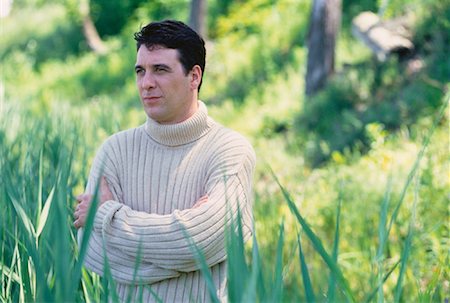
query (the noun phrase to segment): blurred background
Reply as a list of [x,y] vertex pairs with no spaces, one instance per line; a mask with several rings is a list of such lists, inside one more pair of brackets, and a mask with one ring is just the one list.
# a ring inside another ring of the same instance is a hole
[[[95,151],[107,137],[117,131],[141,125],[145,120],[135,84],[134,67],[136,51],[133,34],[150,21],[175,18],[191,25],[207,40],[207,63],[200,98],[207,104],[210,115],[219,122],[244,134],[253,144],[258,158],[254,207],[256,234],[267,280],[276,274],[275,261],[281,221],[284,232],[281,267],[282,291],[278,299],[284,301],[306,301],[299,259],[297,235],[301,229],[272,174],[271,169],[329,253],[336,247],[336,229],[340,228],[336,259],[356,300],[443,302],[448,299],[449,285],[449,127],[450,36],[450,2],[440,0],[247,0],[157,0],[151,1],[65,0],[0,0],[0,201],[4,206],[0,212],[2,244],[0,252],[1,301],[10,302],[63,298],[78,301],[101,295],[94,290],[87,296],[86,285],[95,285],[95,278],[86,275],[67,298],[54,282],[61,268],[52,261],[62,251],[68,252],[68,265],[76,262],[71,213],[74,195],[83,191]],[[303,250],[317,301],[329,301],[329,269],[314,246],[304,238]],[[353,23],[356,17],[367,10],[373,13],[389,39],[401,36],[411,44],[407,47],[389,47],[380,53],[376,40]],[[61,248],[50,248],[54,227],[63,225],[68,242],[61,238]],[[44,206],[56,198],[60,200],[60,211]],[[338,301],[345,297],[338,290],[334,298]],[[37,262],[49,272],[40,274]],[[371,297],[373,289],[379,292]]]

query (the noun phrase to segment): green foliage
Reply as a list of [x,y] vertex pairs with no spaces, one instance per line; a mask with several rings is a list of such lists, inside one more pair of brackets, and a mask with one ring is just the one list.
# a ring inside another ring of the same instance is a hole
[[408,75],[407,62],[398,62],[394,57],[386,63],[363,63],[347,68],[344,73],[335,76],[330,82],[325,90],[310,98],[306,102],[304,111],[298,116],[296,126],[299,131],[308,133],[308,140],[300,143],[306,151],[306,155],[312,166],[316,166],[331,158],[334,152],[347,153],[351,151],[366,152],[374,142],[375,137],[371,133],[371,126],[375,124],[382,128],[390,131],[413,125],[422,115],[434,113],[444,102],[445,79],[431,80],[427,77],[436,66],[431,65],[428,70],[422,70],[412,77]]
[[[272,81],[275,76],[286,68],[296,60],[296,49],[305,42],[307,18],[296,18],[297,11],[305,12],[309,10],[309,2],[301,0],[294,1],[288,0],[278,1],[274,4],[270,1],[253,0],[240,5],[236,3],[230,9],[230,17],[224,16],[217,21],[217,36],[222,38],[214,43],[213,51],[209,56],[214,63],[210,68],[207,64],[208,77],[202,95],[216,103],[221,103],[228,99],[238,104],[242,104],[251,93],[258,90],[268,81]],[[234,51],[229,51],[230,45],[235,45]],[[283,27],[282,31],[276,30]],[[253,14],[256,10],[259,14]],[[214,83],[213,87],[208,83]]]
[[[81,135],[82,129],[68,113],[64,112],[65,121],[52,111],[38,120],[24,119],[30,112],[20,107],[10,108],[2,107],[0,131],[0,197],[4,204],[0,212],[0,232],[2,236],[0,251],[0,274],[2,281],[1,297],[3,302],[71,302],[85,299],[114,296],[114,292],[106,290],[112,282],[110,275],[106,274],[104,279],[99,280],[82,269],[84,255],[86,251],[89,232],[93,225],[95,212],[91,211],[87,218],[85,236],[79,248],[78,246],[72,218],[74,195],[80,193],[86,182],[86,173],[89,168],[88,163],[81,161],[75,165],[74,158],[84,159],[85,155],[81,145],[90,153],[95,151],[89,148]],[[91,131],[91,138],[97,138],[94,127]]]
[[138,25],[140,26],[144,25],[150,21],[156,21],[166,19],[175,19],[183,21],[188,23],[188,18],[189,0],[156,0],[154,1],[148,2],[138,8],[136,12],[136,18],[139,22]]
[[415,28],[414,43],[417,47],[417,52],[425,57],[428,68],[428,77],[423,77],[425,82],[438,88],[442,88],[442,83],[448,83],[450,78],[450,60],[448,56],[450,49],[450,4],[445,1],[427,1],[423,8],[420,12],[418,17],[419,21]]
[[339,284],[345,295],[347,301],[353,302],[354,300],[353,295],[350,289],[347,281],[344,277],[337,263],[327,252],[323,245],[321,240],[313,231],[311,227],[300,213],[290,195],[286,190],[280,183],[274,174],[274,177],[281,190],[286,201],[291,211],[298,221],[298,222],[302,227],[305,233],[312,243],[315,250],[321,257],[328,267]]
[[[208,42],[208,61],[202,95],[213,118],[243,133],[252,141],[259,159],[255,177],[254,232],[252,243],[245,245],[238,228],[231,229],[228,241],[230,299],[238,301],[329,301],[409,301],[442,302],[448,298],[448,254],[449,248],[448,225],[448,112],[441,120],[436,114],[441,105],[448,103],[449,61],[449,10],[447,1],[343,1],[343,26],[337,51],[338,72],[325,91],[306,101],[302,94],[306,50],[304,46],[311,0],[252,1],[212,1],[210,7],[210,33],[214,40]],[[136,54],[132,34],[145,22],[168,17],[187,20],[188,0],[116,3],[92,0],[94,17],[102,12],[94,7],[128,6],[120,15],[128,17],[110,27],[97,24],[111,51],[102,57],[88,52],[78,21],[71,15],[69,1],[18,1],[14,4],[33,5],[19,9],[2,22],[0,92],[0,221],[0,302],[60,301],[115,301],[111,277],[101,278],[81,268],[84,247],[76,244],[71,215],[75,194],[83,191],[92,158],[101,142],[111,133],[143,123],[145,116],[140,109],[132,71]],[[386,2],[386,18],[411,11],[417,19],[414,28],[415,59],[400,62],[394,58],[382,64],[370,61],[370,53],[350,37],[349,26],[352,17],[362,10],[376,11]],[[439,122],[428,144],[423,143],[435,120]],[[281,189],[268,171],[267,164],[276,172]],[[408,178],[420,153],[420,162]]]
[[[70,274],[74,264],[74,260],[71,256],[73,235],[70,230],[70,220],[67,206],[72,194],[66,189],[71,187],[71,181],[69,177],[70,165],[72,157],[71,147],[64,145],[60,134],[56,134],[50,130],[51,124],[49,119],[44,123],[28,122],[34,124],[27,133],[23,132],[17,137],[10,139],[3,125],[1,130],[4,141],[1,147],[1,173],[2,179],[0,192],[5,205],[1,212],[1,228],[4,239],[2,243],[2,269],[6,268],[10,273],[16,273],[20,280],[10,284],[11,297],[4,297],[10,301],[17,301],[21,300],[32,301],[66,301],[72,299],[73,285],[70,280]],[[34,141],[34,138],[47,137],[47,141]],[[14,146],[15,153],[7,149],[10,146]],[[77,132],[70,132],[67,137],[73,136]],[[6,124],[8,119],[2,115],[2,119]],[[33,183],[39,186],[26,186]]]
[[64,6],[52,4],[43,6],[37,10],[35,8],[27,7],[8,17],[2,20],[2,32],[0,36],[0,59],[4,62],[8,62],[9,58],[14,55],[14,51],[23,53],[30,58],[30,64],[36,68],[43,62],[50,59],[62,59],[72,54],[78,54],[86,49],[86,45],[82,43],[83,39],[81,26],[71,20]]
[[[112,1],[103,0],[89,0],[91,16],[98,31],[101,36],[111,36],[119,34],[128,21],[129,17],[133,14],[136,9],[142,5],[146,1],[140,0]],[[151,5],[155,6],[154,1]]]

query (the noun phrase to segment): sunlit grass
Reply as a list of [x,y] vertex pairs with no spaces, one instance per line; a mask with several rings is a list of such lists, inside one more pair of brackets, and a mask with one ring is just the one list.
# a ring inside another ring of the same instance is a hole
[[[433,140],[434,136],[443,137],[445,126],[430,126],[414,153],[415,161],[410,162],[404,174],[386,171],[390,178],[371,180],[379,189],[367,189],[369,196],[377,192],[379,197],[364,201],[364,187],[358,181],[359,176],[382,173],[382,166],[369,166],[376,170],[362,172],[348,166],[331,165],[322,169],[318,178],[307,172],[302,177],[306,185],[298,184],[282,171],[266,175],[259,172],[257,182],[265,185],[265,192],[260,186],[256,186],[255,217],[255,234],[250,244],[245,249],[238,221],[234,222],[228,240],[229,276],[229,299],[235,302],[296,300],[339,301],[408,301],[423,298],[441,301],[445,299],[448,275],[445,269],[448,258],[448,239],[445,235],[445,213],[447,200],[442,189],[447,184],[435,179],[427,172],[447,158],[440,148],[446,143]],[[0,210],[0,233],[2,237],[0,255],[1,301],[8,302],[52,301],[80,301],[95,302],[106,299],[116,300],[113,283],[110,275],[100,278],[85,271],[81,266],[86,244],[77,247],[72,215],[73,198],[84,186],[89,167],[88,162],[99,143],[95,140],[89,143],[88,138],[102,140],[97,129],[110,129],[108,117],[82,111],[83,115],[63,113],[67,118],[50,113],[39,120],[24,119],[26,111],[16,108],[1,112],[0,143],[0,198],[3,206]],[[427,215],[425,206],[430,203],[444,212]],[[296,191],[307,187],[315,191],[297,195]],[[94,120],[99,128],[91,129],[84,124]],[[419,248],[424,244],[431,249],[432,255]],[[333,190],[336,194],[323,193],[324,187]],[[370,154],[359,159],[366,161],[374,156]],[[328,180],[323,178],[332,174],[337,176]],[[427,147],[434,151],[432,156],[427,151]],[[211,294],[215,293],[211,284]]]
[[[351,102],[359,112],[370,102],[385,106],[370,112],[376,118],[363,128],[370,140],[366,151],[346,149],[330,151],[330,160],[323,166],[313,169],[307,165],[304,153],[315,149],[308,137],[318,128],[304,132],[294,129],[295,117],[309,105],[303,96],[306,50],[304,46],[311,0],[252,1],[234,4],[231,12],[218,21],[217,40],[208,42],[207,74],[201,94],[213,118],[248,137],[255,148],[258,159],[255,180],[254,233],[251,241],[244,245],[238,217],[231,225],[227,239],[229,300],[235,302],[309,302],[443,302],[449,299],[450,285],[449,259],[450,243],[448,222],[450,177],[449,162],[448,109],[443,120],[434,114],[437,104],[449,102],[447,44],[444,1],[414,1],[423,23],[415,42],[426,67],[421,73],[409,77],[399,64],[392,62],[378,67],[387,73],[376,75],[370,51],[351,37],[349,32],[341,32],[337,50],[337,74],[345,80],[336,84],[351,84],[343,93],[355,98],[337,100],[332,92],[316,113],[319,121],[330,121],[330,106],[338,102]],[[87,242],[77,245],[72,215],[75,195],[84,190],[93,156],[106,137],[119,130],[137,126],[146,120],[140,107],[132,73],[135,48],[130,42],[132,34],[148,16],[148,11],[141,8],[122,34],[111,39],[111,53],[105,56],[92,55],[81,43],[82,32],[68,15],[67,8],[53,2],[38,9],[24,9],[2,23],[0,51],[2,61],[0,82],[0,302],[99,302],[118,301],[107,260],[104,279],[81,267]],[[388,127],[395,103],[407,121],[394,130]],[[207,280],[207,267],[202,260],[202,253],[192,245]],[[346,111],[337,113],[337,123],[342,124],[349,115]],[[216,301],[214,286],[211,280],[208,285],[211,301]],[[91,213],[86,229],[89,233],[93,218]],[[329,128],[328,135],[335,137],[335,128]],[[61,47],[53,47],[52,41],[59,41]],[[327,142],[317,142],[328,149]],[[401,6],[409,1],[396,1]],[[380,83],[373,82],[380,75]]]

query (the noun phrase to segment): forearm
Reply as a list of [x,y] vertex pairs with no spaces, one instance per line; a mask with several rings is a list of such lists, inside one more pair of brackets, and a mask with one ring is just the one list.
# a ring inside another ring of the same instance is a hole
[[150,284],[171,278],[177,277],[181,274],[176,271],[162,268],[138,258],[133,258],[125,254],[120,250],[107,246],[105,248],[100,235],[92,231],[84,261],[84,266],[100,275],[104,276],[105,270],[105,257],[107,257],[108,266],[112,277],[115,281],[126,284],[138,285],[139,284]]
[[208,202],[197,208],[182,210],[175,210],[172,214],[166,215],[149,214],[135,211],[114,201],[109,201],[100,207],[95,218],[94,229],[96,233],[103,233],[105,241],[112,247],[119,249],[132,258],[136,258],[140,245],[142,245],[143,260],[167,269],[175,269],[179,271],[192,271],[198,269],[196,258],[193,248],[187,238],[190,237],[197,247],[202,251],[209,267],[226,259],[225,238],[225,229],[231,218],[236,215],[238,207],[241,208],[245,235],[250,237],[251,217],[247,198],[249,189],[245,190],[237,175],[232,175],[225,185],[222,180],[218,181],[208,194]]

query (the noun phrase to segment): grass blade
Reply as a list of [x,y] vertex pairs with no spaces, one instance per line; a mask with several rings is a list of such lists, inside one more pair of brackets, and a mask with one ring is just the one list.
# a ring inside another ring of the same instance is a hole
[[20,220],[22,227],[25,229],[27,238],[30,239],[34,239],[36,233],[33,225],[31,221],[23,208],[19,202],[11,195],[9,197],[9,201],[10,201],[17,216]]
[[153,290],[150,286],[151,285],[144,285],[144,289],[145,288],[151,293],[155,301],[159,303],[164,303],[160,297],[159,299],[159,297]]
[[[78,253],[78,259],[74,266],[74,269],[72,273],[72,281],[78,281],[81,277],[82,270],[84,258],[87,252],[88,245],[90,236],[93,229],[95,214],[97,209],[98,203],[99,192],[100,178],[97,182],[95,191],[92,199],[92,203],[88,213],[83,231],[78,231],[78,233],[82,233],[82,238]],[[74,285],[73,288],[72,293],[75,293],[77,291],[78,285]],[[103,172],[101,168],[101,175]]]
[[200,272],[201,272],[205,280],[208,291],[211,301],[215,303],[221,302],[217,296],[217,291],[214,283],[212,277],[208,264],[206,262],[205,256],[201,250],[192,239],[188,232],[185,230],[183,230],[185,237],[190,245],[190,247],[195,256],[197,262],[200,268]]
[[290,195],[287,191],[281,184],[273,171],[271,170],[272,175],[280,188],[287,203],[291,211],[297,219],[301,225],[307,237],[309,238],[315,249],[319,254],[327,265],[331,271],[335,276],[337,281],[342,289],[348,301],[353,302],[355,301],[352,293],[349,287],[347,282],[338,266],[331,257],[326,251],[321,241],[312,230],[309,225],[306,221],[301,215],[290,196]]
[[377,294],[378,290],[384,283],[389,277],[392,273],[397,267],[400,263],[401,260],[398,260],[394,265],[386,274],[383,278],[381,282],[374,288],[363,302],[367,303],[372,301],[376,294]]
[[[116,290],[115,283],[114,279],[112,278],[111,269],[108,259],[106,251],[106,244],[103,238],[103,248],[104,266],[103,270],[104,274],[102,278],[102,284],[104,292],[104,299],[105,303],[114,302],[116,303],[120,301],[119,300]],[[111,298],[108,297],[111,295]]]
[[399,199],[391,216],[387,230],[387,236],[385,240],[387,240],[393,224],[396,220],[399,213],[400,208],[403,203],[407,190],[417,172],[419,168],[420,163],[431,140],[431,138],[436,128],[443,117],[445,113],[445,109],[446,109],[449,102],[450,96],[449,96],[442,107],[439,113],[438,117],[434,122],[423,141],[422,146],[419,152],[415,162],[411,170],[408,175],[407,180],[404,186]]
[[[248,284],[247,288],[242,298],[242,302],[257,302],[257,293],[258,285],[261,281],[259,280],[260,276],[259,272],[260,272],[261,268],[259,251],[256,237],[256,233],[254,231],[252,237],[253,242],[252,251],[252,266]],[[260,296],[261,299],[265,298],[264,296]],[[255,231],[254,226],[253,229]]]
[[36,233],[36,238],[38,239],[47,221],[48,216],[50,208],[52,204],[54,194],[55,190],[55,186],[54,186],[51,191],[40,214],[39,218],[38,216],[38,221]]
[[384,303],[384,295],[382,286],[383,284],[383,277],[384,271],[383,273],[384,250],[387,238],[387,229],[386,231],[387,217],[389,204],[392,190],[392,175],[390,175],[388,179],[387,188],[381,205],[380,212],[380,219],[378,229],[379,243],[377,253],[376,260],[378,271],[378,303]]
[[300,267],[301,267],[302,278],[305,292],[306,300],[308,302],[316,302],[314,293],[310,277],[308,268],[306,263],[305,258],[302,247],[300,237],[300,235],[297,231],[297,239],[299,250]]
[[257,290],[260,301],[264,301],[268,297],[267,295],[267,291],[265,285],[265,281],[264,274],[262,268],[263,268],[263,264],[261,259],[261,255],[259,253],[258,243],[257,242],[256,235],[254,235],[253,248],[253,258],[252,262],[253,262],[252,266],[255,266],[255,262],[258,267],[257,280]]
[[[343,196],[342,182],[340,185],[338,197],[338,202],[336,218],[335,234],[333,243],[332,256],[333,260],[337,265],[338,263],[339,237],[341,208]],[[327,301],[330,302],[334,302],[335,298],[335,294],[336,278],[332,271],[330,274],[328,286]]]
[[412,238],[414,233],[414,229],[416,218],[416,209],[419,197],[419,192],[418,194],[420,184],[419,183],[419,175],[416,179],[416,183],[412,211],[412,215],[411,217],[407,236],[405,240],[405,244],[403,250],[400,267],[400,271],[397,282],[394,295],[394,302],[399,302],[402,294],[402,286],[403,280],[407,265],[407,262],[409,258],[412,245]]
[[[83,269],[81,283],[83,295],[83,299],[84,299],[86,303],[90,303],[91,302],[91,298],[94,298],[94,292],[93,285],[90,280],[87,271]],[[99,300],[95,300],[93,301],[97,301]]]
[[[228,270],[228,296],[230,301],[235,302],[240,302],[246,289],[249,273],[248,267],[245,260],[244,241],[240,210],[238,207],[236,217],[231,216],[230,224],[226,227]],[[228,210],[227,214],[231,215],[231,211],[228,206]]]
[[[11,264],[9,268],[5,265],[1,264],[0,270],[2,271],[2,275],[5,274],[9,277],[8,278],[6,286],[6,293],[10,293],[11,286],[11,282],[14,281],[18,283],[21,283],[20,278],[13,270],[16,265],[16,264],[18,257],[19,250],[18,249],[18,244],[16,240],[15,247],[13,253]],[[2,282],[4,281],[2,278]]]
[[283,280],[282,272],[283,266],[283,256],[284,234],[284,221],[283,221],[280,227],[279,237],[277,247],[277,253],[275,269],[274,285],[273,289],[272,298],[272,302],[281,302],[282,300]]
[[[21,272],[21,281],[23,282],[20,286],[25,288],[24,292],[26,296],[25,300],[35,300],[31,295],[36,293],[33,291],[34,287],[30,279],[30,275],[28,263],[29,257],[33,262],[34,268],[34,272],[37,281],[45,281],[46,276],[41,267],[41,262],[36,245],[34,227],[31,221],[18,201],[9,194],[9,200],[16,214],[21,227],[19,230],[25,242],[25,250],[24,257],[19,257],[20,263],[17,265],[20,266],[19,272]],[[51,293],[48,285],[40,282],[37,296],[40,298],[51,298]]]
[[43,194],[43,153],[44,149],[42,148],[41,148],[39,157],[38,182],[38,197],[37,201],[38,207],[36,219],[36,222],[39,222],[42,210],[43,200],[42,202]]

